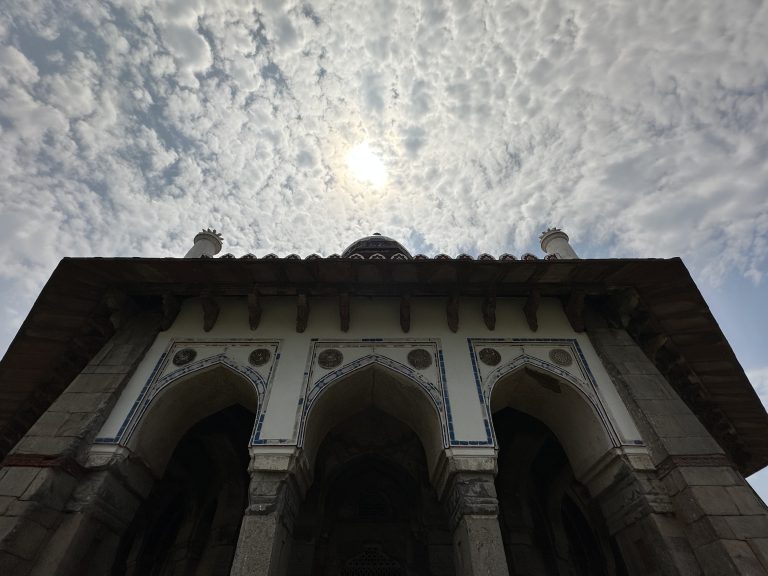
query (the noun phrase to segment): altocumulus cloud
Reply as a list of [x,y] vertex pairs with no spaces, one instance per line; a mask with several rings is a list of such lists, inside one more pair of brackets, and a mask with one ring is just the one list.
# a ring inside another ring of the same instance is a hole
[[[765,3],[746,0],[611,2],[521,0],[517,2],[367,2],[81,1],[73,3],[16,0],[6,3],[0,15],[0,282],[3,324],[14,330],[57,261],[65,255],[182,256],[196,230],[209,224],[224,230],[231,252],[324,253],[339,251],[355,237],[378,230],[410,242],[410,248],[431,253],[532,251],[536,233],[549,224],[565,225],[585,256],[683,256],[699,278],[714,285],[732,273],[760,282],[768,259],[768,165],[767,92],[768,12]],[[389,175],[385,186],[373,191],[347,173],[346,154],[364,141],[379,153]]]

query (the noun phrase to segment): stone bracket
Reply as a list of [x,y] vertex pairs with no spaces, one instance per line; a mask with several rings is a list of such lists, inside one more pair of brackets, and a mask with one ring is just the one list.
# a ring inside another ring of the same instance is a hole
[[214,327],[219,315],[220,309],[218,302],[209,294],[202,296],[201,303],[203,310],[203,327],[205,332],[209,332]]
[[258,292],[254,291],[248,294],[248,302],[249,324],[251,330],[256,330],[260,323],[262,313],[262,309]]
[[540,302],[540,293],[538,289],[533,289],[529,294],[523,309],[524,314],[529,327],[535,333],[538,329],[538,319],[537,314]]
[[303,333],[306,329],[308,323],[309,311],[309,306],[307,294],[299,294],[297,297],[297,307],[296,330],[299,333]]

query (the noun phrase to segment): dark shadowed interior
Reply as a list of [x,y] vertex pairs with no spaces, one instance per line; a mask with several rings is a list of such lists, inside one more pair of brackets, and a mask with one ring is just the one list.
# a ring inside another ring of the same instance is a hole
[[123,540],[112,571],[113,576],[161,576],[181,574],[193,576],[227,576],[230,571],[243,513],[247,505],[248,481],[248,444],[255,414],[239,405],[233,405],[206,418],[195,425],[184,435],[174,451],[163,478],[156,483],[150,496],[140,509]]

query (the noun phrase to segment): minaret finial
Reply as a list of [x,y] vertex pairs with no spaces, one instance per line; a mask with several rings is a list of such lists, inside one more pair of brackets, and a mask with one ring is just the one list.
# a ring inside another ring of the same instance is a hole
[[578,259],[577,255],[569,243],[569,236],[559,228],[553,227],[542,232],[539,238],[542,250],[552,257],[559,259]]
[[208,228],[203,230],[195,236],[193,247],[186,253],[185,258],[192,258],[211,257],[220,252],[223,245],[223,237],[216,229]]

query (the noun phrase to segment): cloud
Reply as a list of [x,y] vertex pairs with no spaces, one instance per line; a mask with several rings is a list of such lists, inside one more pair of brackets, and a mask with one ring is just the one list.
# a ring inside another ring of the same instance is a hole
[[[536,235],[549,224],[565,227],[583,256],[683,256],[699,280],[715,285],[734,273],[762,282],[768,260],[767,89],[768,9],[758,2],[716,0],[704,6],[690,0],[658,5],[624,1],[597,5],[581,0],[457,3],[429,0],[367,4],[334,1],[250,3],[122,0],[111,4],[80,2],[71,5],[39,0],[13,2],[0,17],[0,211],[3,215],[0,294],[17,303],[2,314],[16,326],[58,260],[67,255],[183,256],[197,229],[210,225],[224,230],[227,252],[336,253],[357,237],[377,230],[414,244],[411,249],[452,254],[536,251]],[[350,174],[345,161],[350,148],[368,141],[385,163],[389,180],[382,190],[372,190]]]

